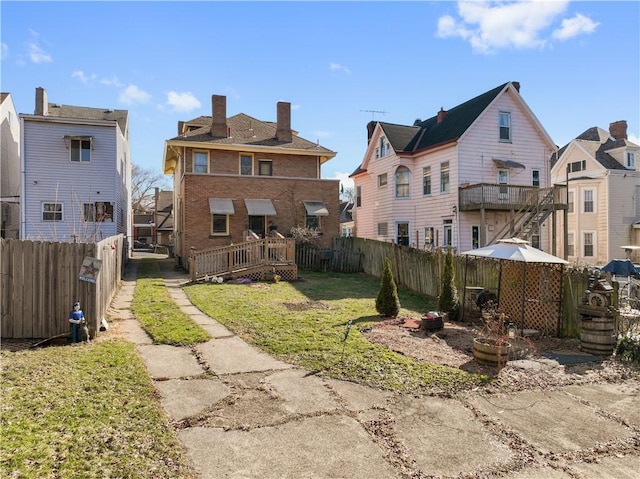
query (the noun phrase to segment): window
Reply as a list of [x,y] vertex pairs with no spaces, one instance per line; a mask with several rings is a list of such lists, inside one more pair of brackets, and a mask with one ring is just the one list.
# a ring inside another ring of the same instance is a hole
[[423,195],[430,195],[431,193],[431,168],[429,167],[424,167],[423,170]]
[[395,177],[396,179],[396,198],[404,198],[409,197],[410,171],[409,169],[401,165],[396,171]]
[[568,213],[573,213],[574,211],[574,191],[569,191],[568,194]]
[[380,149],[378,146],[375,150],[375,159],[379,159],[380,157]]
[[583,212],[586,213],[590,213],[594,212],[594,190],[583,190]]
[[449,191],[449,162],[445,162],[441,164],[440,181],[440,192],[444,193]]
[[583,257],[594,257],[594,232],[583,232],[583,242],[584,252]]
[[209,168],[208,153],[206,152],[194,152],[193,161],[193,173],[209,173]]
[[223,214],[212,214],[212,235],[216,235],[220,236],[229,234],[229,228],[228,230],[229,223],[228,218],[229,220],[229,215]]
[[94,212],[95,212],[94,204],[93,203],[89,203],[87,204],[83,204],[83,220],[86,222],[94,222],[95,220],[95,216]]
[[259,160],[258,165],[258,174],[261,176],[272,176],[272,161],[268,160]]
[[42,203],[42,221],[63,221],[63,203]]
[[532,185],[536,187],[539,187],[540,185],[540,170],[532,170]]
[[499,112],[499,141],[511,141],[511,114],[508,112]]
[[497,180],[499,187],[499,193],[498,198],[503,200],[508,198],[508,192],[509,174],[508,170],[500,169],[502,170],[498,170],[498,175]]
[[95,202],[95,222],[113,222],[113,204],[108,202]]
[[306,215],[306,228],[311,229],[320,229],[320,218],[319,216],[311,215]]
[[[389,155],[390,153],[390,144],[387,142],[385,137],[381,137],[380,139],[379,150],[379,157],[384,157]],[[378,158],[378,149],[376,149],[376,158]]]
[[479,248],[480,234],[480,227],[478,226],[472,226],[472,249],[476,249]]
[[577,172],[581,171],[586,170],[586,160],[580,160],[582,161],[573,162],[567,165],[569,173],[573,172]]
[[430,247],[434,245],[434,228],[432,227],[425,227],[424,231],[425,235],[425,247]]
[[385,174],[378,175],[378,185],[379,187],[386,186],[387,184],[387,173],[383,173]]
[[531,237],[531,246],[538,249],[541,249],[540,235],[538,234],[532,234]]
[[377,235],[380,236],[387,236],[388,232],[388,226],[386,222],[384,223],[378,223],[377,226]]
[[409,222],[402,222],[397,224],[397,245],[403,245],[408,246],[410,238],[409,237]]
[[568,256],[575,256],[575,238],[574,233],[570,232],[572,233],[568,233],[568,240],[567,244],[568,248]]
[[446,247],[453,246],[453,239],[452,222],[451,218],[443,221],[443,246]]
[[636,160],[635,153],[633,152],[627,152],[626,157],[626,167],[630,169],[635,169],[636,167]]
[[240,157],[240,175],[253,175],[253,156],[249,155],[241,154]]
[[357,186],[356,189],[356,207],[360,207],[362,205],[362,201],[361,186]]
[[76,162],[90,162],[91,158],[91,139],[70,139],[70,147],[71,161]]

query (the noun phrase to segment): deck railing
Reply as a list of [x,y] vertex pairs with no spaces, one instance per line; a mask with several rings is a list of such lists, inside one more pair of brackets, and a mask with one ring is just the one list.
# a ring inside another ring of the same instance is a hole
[[189,261],[189,269],[192,281],[196,281],[208,276],[220,276],[263,266],[270,265],[295,264],[295,240],[291,238],[277,238],[268,238],[201,250],[192,249]]
[[552,205],[556,210],[566,206],[566,186],[555,186],[547,188],[528,186],[502,185],[482,183],[459,189],[459,206],[461,211],[479,210],[483,208],[489,210],[523,210],[541,203],[548,194],[553,190],[553,200]]

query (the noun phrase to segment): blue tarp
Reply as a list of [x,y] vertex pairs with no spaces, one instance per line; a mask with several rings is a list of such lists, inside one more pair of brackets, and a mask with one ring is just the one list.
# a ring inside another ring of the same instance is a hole
[[634,264],[629,260],[611,260],[608,264],[601,268],[602,271],[611,273],[618,276],[631,276],[638,277],[640,273]]

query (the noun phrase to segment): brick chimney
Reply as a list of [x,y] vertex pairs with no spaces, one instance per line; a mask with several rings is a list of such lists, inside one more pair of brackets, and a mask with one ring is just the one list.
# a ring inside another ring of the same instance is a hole
[[617,121],[610,123],[609,128],[610,133],[616,140],[627,139],[627,124],[626,120]]
[[374,121],[370,121],[367,125],[367,142],[369,143],[373,134],[376,124],[376,122]]
[[228,137],[228,132],[226,114],[226,96],[216,95],[212,95],[212,123],[210,133],[212,136],[224,138]]
[[277,102],[277,125],[276,138],[278,142],[288,143],[292,143],[291,116],[291,104],[288,102]]
[[35,108],[34,115],[48,115],[48,97],[45,89],[41,87],[36,87],[35,104]]
[[437,124],[439,124],[444,121],[447,116],[447,111],[443,110],[442,106],[441,109],[437,114]]

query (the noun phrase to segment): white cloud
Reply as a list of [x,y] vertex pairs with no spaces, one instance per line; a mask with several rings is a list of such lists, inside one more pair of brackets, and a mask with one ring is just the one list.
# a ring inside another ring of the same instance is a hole
[[9,48],[7,44],[3,42],[0,45],[0,60],[4,60],[9,57],[8,56]]
[[135,85],[130,85],[123,90],[122,90],[119,96],[119,102],[130,105],[137,103],[146,103],[151,99],[151,95],[144,91],[140,89]]
[[95,74],[87,75],[81,70],[77,70],[72,73],[72,78],[77,78],[81,83],[86,84],[96,79],[96,75]]
[[345,188],[343,189],[353,188],[354,186],[354,182],[352,178],[349,178],[350,173],[342,172],[335,172],[333,177],[328,179],[338,179],[340,180],[340,184]]
[[582,34],[590,34],[594,32],[599,25],[599,23],[592,20],[590,18],[578,13],[572,18],[562,20],[561,28],[555,30],[552,35],[554,39],[562,40],[566,40]]
[[37,44],[31,41],[28,45],[28,56],[32,63],[39,64],[44,63],[48,63],[52,62],[52,57],[46,52]]
[[337,63],[331,62],[329,65],[329,69],[332,71],[342,71],[348,74],[350,73],[349,69],[348,68]]
[[184,112],[188,112],[201,107],[200,101],[190,92],[183,92],[181,93],[173,91],[169,91],[167,95],[167,100],[166,104],[172,107],[176,111]]
[[485,54],[508,48],[524,49],[529,48],[542,48],[547,44],[547,40],[542,37],[543,33],[553,22],[560,15],[565,11],[569,2],[565,0],[548,1],[526,0],[512,2],[496,1],[458,1],[458,20],[448,14],[439,19],[436,35],[441,38],[459,37],[470,42],[474,51]]
[[102,78],[98,81],[102,84],[106,86],[107,86],[121,87],[125,85],[115,76],[114,76],[110,78]]

